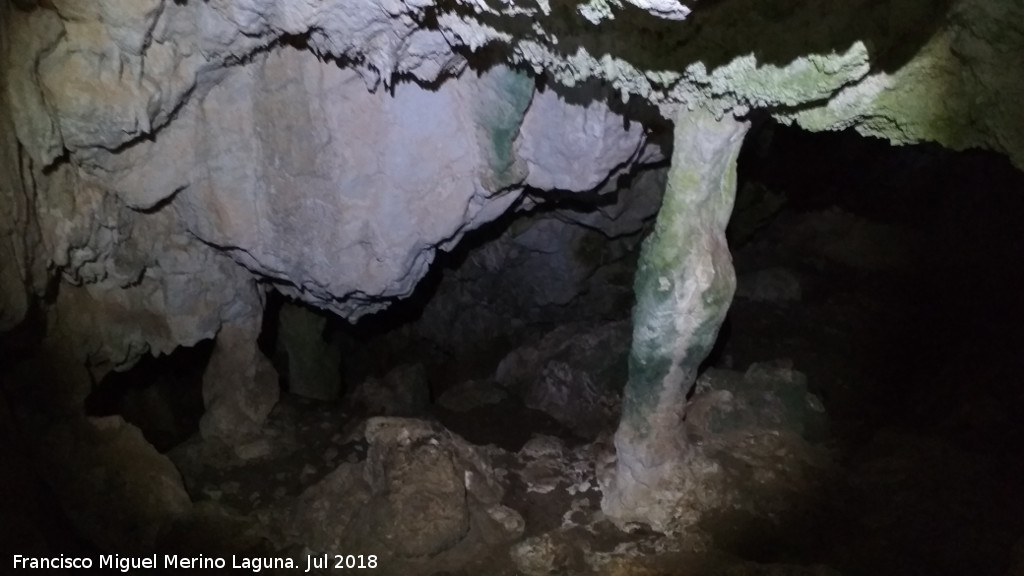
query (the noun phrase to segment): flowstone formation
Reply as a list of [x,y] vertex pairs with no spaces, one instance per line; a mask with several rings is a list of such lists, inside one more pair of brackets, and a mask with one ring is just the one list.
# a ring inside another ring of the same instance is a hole
[[[82,404],[108,372],[129,369],[143,356],[215,339],[204,381],[203,437],[238,447],[256,433],[279,397],[275,374],[255,343],[268,288],[353,322],[411,295],[440,252],[451,251],[470,233],[506,215],[536,208],[535,198],[574,197],[585,203],[622,177],[664,156],[650,134],[655,123],[675,120],[676,139],[668,197],[638,274],[632,365],[616,446],[619,461],[606,484],[605,511],[620,521],[643,521],[668,532],[678,527],[686,456],[680,435],[683,397],[732,297],[733,279],[723,232],[733,192],[732,167],[749,117],[766,116],[815,131],[849,129],[900,144],[928,140],[953,148],[988,147],[1024,167],[1024,112],[1017,97],[1024,88],[1024,5],[996,0],[838,0],[805,5],[787,0],[686,3],[664,0],[591,0],[587,3],[339,0],[318,2],[119,0],[17,0],[0,6],[0,333],[18,362],[2,366],[6,393],[27,437],[62,437],[85,426]],[[122,516],[75,520],[101,535],[125,533]],[[113,461],[122,448],[113,436],[98,434],[96,460]],[[46,470],[51,483],[68,476],[67,470]],[[175,500],[173,518],[188,514]]]
[[703,111],[680,111],[676,119],[674,151],[666,191],[654,230],[644,243],[635,280],[636,304],[633,315],[633,340],[620,424],[615,436],[617,461],[613,476],[605,482],[603,510],[618,521],[645,521],[657,530],[668,531],[686,513],[678,509],[691,489],[686,459],[684,420],[686,396],[697,375],[698,368],[711,349],[734,294],[736,281],[725,233],[735,196],[737,156],[749,125],[729,117],[718,119]]

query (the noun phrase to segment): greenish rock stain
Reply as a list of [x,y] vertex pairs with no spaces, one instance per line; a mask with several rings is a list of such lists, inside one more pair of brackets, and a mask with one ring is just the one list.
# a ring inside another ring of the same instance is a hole
[[[712,348],[733,295],[735,283],[730,260],[724,242],[724,231],[732,205],[736,183],[736,160],[741,141],[711,117],[703,116],[682,128],[677,124],[676,148],[665,194],[653,231],[643,244],[634,285],[636,303],[633,314],[634,334],[629,363],[629,377],[623,399],[623,419],[641,438],[651,434],[649,415],[664,408],[661,403],[682,396],[681,389],[692,381],[700,364]],[[693,285],[696,298],[688,301],[678,300],[677,288],[687,281],[698,283],[693,266],[712,267],[714,272],[707,286]],[[683,314],[693,323],[685,335],[679,332],[676,321]],[[710,163],[700,162],[706,155],[712,156]],[[688,137],[680,138],[680,130],[684,130]],[[680,374],[669,376],[675,367]]]
[[687,201],[682,191],[700,186],[701,180],[696,167],[672,167],[662,206],[657,217],[654,229],[651,235],[644,243],[640,261],[655,269],[655,274],[670,273],[679,265],[688,245],[693,241],[686,236],[693,234],[686,224],[689,208]]
[[673,367],[672,347],[681,336],[675,328],[674,321],[677,312],[673,296],[681,267],[685,262],[685,254],[696,238],[687,223],[687,206],[682,191],[700,185],[700,179],[694,168],[673,166],[665,196],[652,233],[643,243],[634,288],[637,299],[633,314],[634,336],[629,362],[629,381],[623,399],[623,419],[629,421],[642,436],[649,432],[647,416],[657,405],[664,381]]
[[[630,423],[639,434],[646,435],[649,431],[647,416],[657,405],[661,384],[672,369],[671,351],[665,348],[664,343],[675,341],[679,336],[672,323],[671,291],[658,291],[660,274],[649,265],[638,268],[635,287],[637,302],[633,312],[634,334],[628,365],[628,383],[623,394],[622,419]],[[639,326],[648,332],[648,337],[640,337]],[[650,244],[645,241],[645,248]]]
[[521,182],[526,177],[526,169],[516,157],[514,144],[527,109],[532,99],[535,87],[534,81],[530,76],[509,68],[496,68],[492,74],[493,85],[490,89],[497,97],[481,103],[476,110],[477,123],[481,132],[481,145],[487,157],[491,174],[483,181],[490,191],[495,192]]

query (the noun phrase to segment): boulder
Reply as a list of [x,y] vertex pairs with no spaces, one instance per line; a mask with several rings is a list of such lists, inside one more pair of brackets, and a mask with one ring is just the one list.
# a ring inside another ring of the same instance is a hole
[[504,490],[485,451],[471,445],[439,425],[417,419],[377,417],[366,420],[364,436],[369,448],[365,460],[344,463],[302,494],[294,508],[282,512],[287,532],[315,551],[325,552],[348,549],[374,549],[402,558],[430,557],[451,549],[467,538],[475,537],[490,541],[505,541],[523,532],[523,521],[515,511],[501,505]]
[[371,377],[358,384],[353,390],[347,400],[351,406],[362,413],[373,416],[414,416],[423,414],[430,406],[430,389],[425,368],[420,364],[403,364],[392,369],[381,378]]
[[79,532],[100,549],[116,551],[121,554],[142,555],[152,552],[162,530],[190,512],[192,504],[177,470],[170,460],[145,441],[139,430],[118,416],[70,420],[51,427],[40,440],[38,456],[44,478]]
[[539,342],[516,349],[503,359],[496,372],[496,381],[519,396],[527,406],[546,413],[583,438],[595,438],[600,432],[612,429],[618,417],[620,391],[625,382],[630,329],[629,321],[604,323],[577,323],[559,327],[545,335]]

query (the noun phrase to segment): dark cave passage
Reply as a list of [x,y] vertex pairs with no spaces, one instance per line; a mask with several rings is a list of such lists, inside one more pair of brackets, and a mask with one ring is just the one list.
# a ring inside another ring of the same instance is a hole
[[[730,319],[731,342],[719,344],[738,364],[802,353],[798,348],[785,353],[786,338],[800,337],[806,342],[820,336],[821,343],[799,360],[822,384],[846,377],[845,384],[819,389],[834,419],[844,414],[843,387],[866,397],[844,402],[861,418],[876,408],[880,417],[925,427],[939,425],[964,404],[995,393],[1010,401],[1022,392],[1016,389],[1024,370],[1019,354],[1010,353],[1024,343],[1020,320],[1024,320],[1024,275],[1012,264],[1024,258],[1024,231],[1014,223],[1024,207],[1024,177],[1002,157],[984,152],[953,152],[934,146],[890,147],[886,143],[849,134],[815,134],[769,125],[770,143],[762,156],[749,149],[740,160],[741,188],[736,219],[755,229],[752,240],[733,248],[742,286]],[[773,298],[786,306],[764,309],[786,335],[760,340],[761,351],[741,342],[742,335],[758,331],[741,327],[746,309]],[[845,345],[828,346],[830,331],[849,338]],[[750,138],[751,149],[769,138],[763,132]],[[844,315],[839,305],[859,306]],[[835,374],[836,366],[852,371],[848,374]]]
[[199,421],[203,414],[202,377],[213,347],[213,340],[205,340],[191,347],[179,347],[169,354],[157,357],[147,354],[132,368],[123,372],[112,372],[99,382],[84,402],[87,416],[102,416],[119,415],[140,429],[145,439],[160,451],[165,452],[198,433]]
[[808,388],[823,401],[830,423],[830,445],[839,468],[818,494],[807,495],[817,509],[810,513],[795,513],[775,527],[723,525],[730,519],[708,520],[707,528],[721,531],[734,553],[762,562],[823,563],[849,574],[1005,574],[1014,544],[1024,530],[1024,501],[1018,493],[1024,478],[1018,455],[1024,446],[1024,297],[1024,278],[1015,264],[1024,257],[1024,231],[1015,222],[1024,209],[1024,176],[998,155],[972,151],[958,153],[928,145],[901,147],[847,133],[818,134],[767,124],[752,132],[740,160],[740,188],[730,232],[739,282],[737,294],[709,367],[743,370],[755,363],[781,361],[806,375]]

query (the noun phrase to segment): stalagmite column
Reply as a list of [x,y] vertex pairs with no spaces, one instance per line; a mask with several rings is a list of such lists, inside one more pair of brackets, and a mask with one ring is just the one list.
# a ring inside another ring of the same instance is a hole
[[214,348],[203,376],[203,392],[205,412],[200,422],[200,432],[205,439],[218,439],[234,445],[258,430],[278,400],[279,394],[277,373],[269,361],[258,348],[257,341],[260,330],[262,300],[254,285],[248,294],[242,293],[231,316],[222,320],[222,326],[216,337]]
[[684,512],[678,509],[686,499],[688,479],[683,419],[686,393],[695,379],[698,368],[710,350],[733,297],[735,277],[725,235],[735,195],[737,155],[749,125],[729,117],[717,120],[708,112],[680,110],[676,117],[673,159],[663,203],[653,233],[644,241],[634,285],[637,301],[633,314],[633,340],[620,425],[615,436],[617,460],[613,476],[607,480],[602,508],[607,515],[618,522],[645,522],[660,531],[670,531]]

